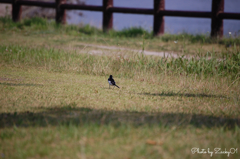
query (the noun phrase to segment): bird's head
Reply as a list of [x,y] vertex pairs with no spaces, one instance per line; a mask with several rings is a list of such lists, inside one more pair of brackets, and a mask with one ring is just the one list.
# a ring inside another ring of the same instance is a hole
[[112,78],[112,75],[110,75],[110,78]]

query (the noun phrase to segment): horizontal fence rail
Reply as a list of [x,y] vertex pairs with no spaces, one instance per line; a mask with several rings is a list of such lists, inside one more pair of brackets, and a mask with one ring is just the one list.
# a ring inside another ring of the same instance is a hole
[[22,0],[18,0],[20,1],[16,1],[16,5],[20,5],[31,6],[46,7],[47,8],[55,8],[56,3],[54,2],[46,2],[36,1]]
[[56,22],[62,24],[66,23],[66,10],[81,10],[98,11],[103,13],[103,31],[106,32],[113,28],[113,13],[141,14],[154,15],[153,30],[154,35],[159,35],[164,34],[164,16],[188,17],[203,18],[211,18],[211,37],[223,37],[223,19],[233,19],[240,20],[240,13],[230,13],[224,12],[224,0],[212,0],[212,12],[192,11],[185,11],[169,10],[165,10],[165,0],[154,0],[154,4],[153,9],[138,8],[116,7],[113,6],[113,0],[102,0],[102,6],[91,5],[71,4],[67,4],[65,0],[55,0],[55,2],[34,1],[26,0],[0,0],[0,3],[5,3],[12,4],[12,18],[14,22],[20,21],[21,17],[21,13],[22,11],[21,6],[25,5],[26,6],[33,6],[51,8],[56,8]]

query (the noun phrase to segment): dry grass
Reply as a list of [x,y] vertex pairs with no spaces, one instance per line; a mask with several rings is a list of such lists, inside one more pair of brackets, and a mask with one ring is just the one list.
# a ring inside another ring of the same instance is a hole
[[[191,77],[182,76],[178,77],[161,74],[149,77],[139,77],[137,76],[131,79],[125,78],[119,78],[115,77],[117,84],[121,86],[121,89],[108,89],[107,76],[93,76],[70,73],[49,73],[44,70],[32,70],[30,67],[25,70],[12,68],[3,67],[1,70],[1,76],[2,98],[1,98],[3,105],[1,108],[3,112],[26,111],[35,110],[35,108],[62,105],[68,105],[72,103],[77,106],[82,107],[85,105],[91,106],[90,108],[98,109],[100,103],[102,103],[101,109],[124,111],[151,112],[182,113],[190,113],[197,114],[200,112],[205,115],[210,115],[232,117],[237,117],[239,113],[237,105],[240,103],[234,103],[234,94],[236,95],[239,91],[238,85],[234,85],[228,90],[229,84],[225,79],[218,80],[211,78],[202,80]],[[231,110],[227,108],[231,106]]]
[[[107,76],[96,76],[62,72],[62,73],[51,72],[40,69],[8,67],[0,67],[1,77],[0,81],[1,95],[0,99],[1,107],[0,113],[1,137],[0,151],[7,158],[114,158],[138,158],[145,157],[157,158],[161,157],[166,158],[210,158],[209,154],[191,154],[191,148],[195,147],[212,149],[216,147],[227,148],[237,148],[240,142],[239,119],[239,85],[233,85],[229,89],[229,83],[223,77],[219,80],[212,78],[201,80],[194,77],[179,76],[179,77],[162,74],[138,78],[138,76],[131,79],[114,77],[120,88],[108,89]],[[214,158],[226,158],[226,155],[220,155],[215,154]],[[229,158],[237,158],[238,154],[232,154]]]

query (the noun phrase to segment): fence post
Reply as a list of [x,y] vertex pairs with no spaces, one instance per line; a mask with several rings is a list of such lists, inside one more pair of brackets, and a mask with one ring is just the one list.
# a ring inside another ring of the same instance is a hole
[[55,0],[56,6],[56,23],[58,23],[65,24],[66,22],[66,13],[65,9],[61,9],[60,5],[65,3],[67,1],[65,0]]
[[224,12],[224,0],[212,0],[212,10],[211,27],[211,37],[218,37],[219,35],[220,39],[223,35],[223,19],[218,18],[218,14],[222,12]]
[[157,11],[161,10],[165,10],[165,0],[154,0],[154,17],[153,32],[154,36],[156,36],[164,34],[164,16],[158,13],[160,12]]
[[22,9],[21,5],[19,5],[17,4],[17,0],[12,0],[12,20],[15,22],[17,22],[21,20],[21,17]]
[[103,20],[102,27],[104,32],[108,32],[111,28],[112,30],[113,24],[113,13],[106,10],[108,9],[108,8],[113,6],[113,0],[103,0]]

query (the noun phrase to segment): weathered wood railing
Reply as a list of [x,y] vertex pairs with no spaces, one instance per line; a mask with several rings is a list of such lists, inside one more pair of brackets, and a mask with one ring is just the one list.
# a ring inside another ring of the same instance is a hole
[[153,25],[153,31],[154,35],[159,35],[164,34],[164,16],[175,16],[186,17],[207,18],[211,18],[211,37],[223,37],[223,19],[236,19],[240,20],[240,13],[228,13],[224,12],[224,0],[212,0],[212,8],[211,12],[193,11],[183,11],[169,10],[165,10],[165,0],[154,0],[154,4],[153,9],[136,8],[118,7],[113,7],[113,0],[102,0],[102,6],[89,5],[71,4],[67,4],[65,0],[55,0],[55,2],[36,1],[26,0],[0,0],[0,3],[7,3],[12,4],[12,18],[14,22],[20,21],[22,9],[21,8],[22,5],[43,7],[54,8],[56,9],[56,22],[62,24],[66,23],[66,10],[82,10],[99,11],[103,13],[103,20],[102,25],[104,33],[113,28],[113,13],[119,13],[142,14],[148,14],[154,16]]

